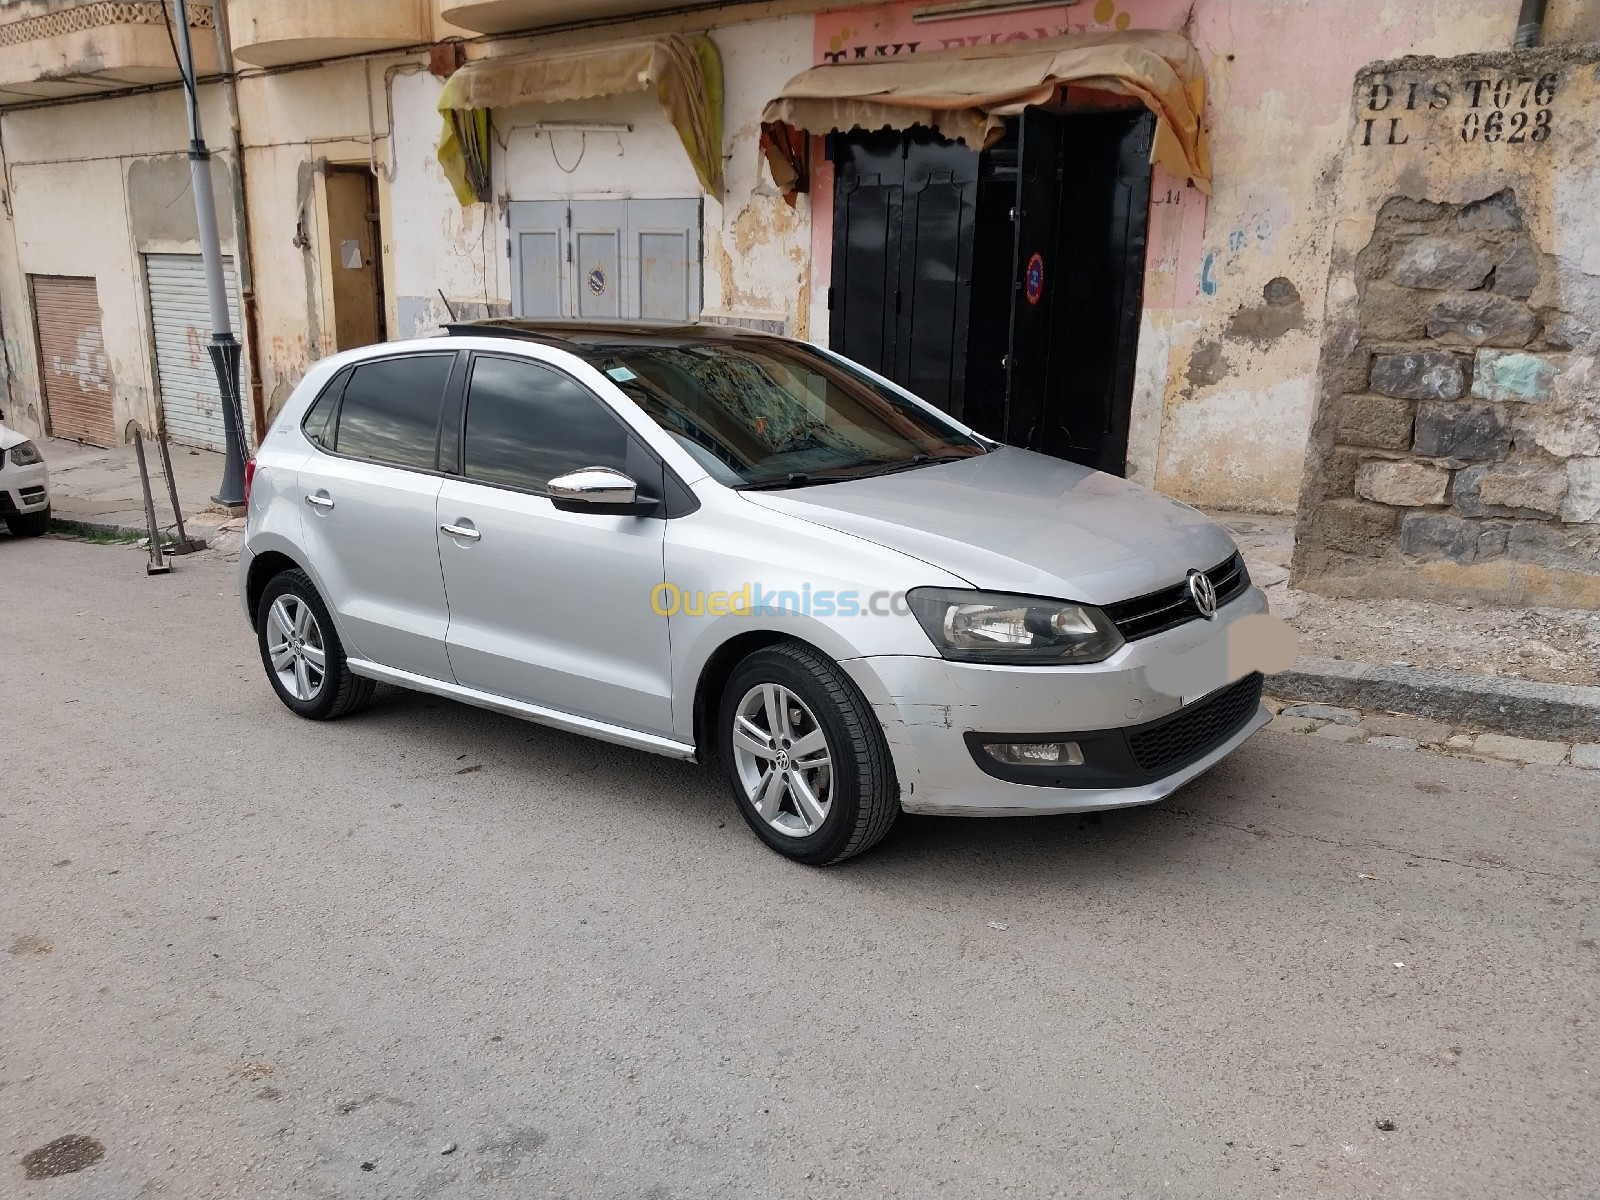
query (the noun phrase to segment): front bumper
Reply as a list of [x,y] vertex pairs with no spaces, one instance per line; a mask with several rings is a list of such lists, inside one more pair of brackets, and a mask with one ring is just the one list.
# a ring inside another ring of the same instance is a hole
[[1145,773],[1100,774],[1065,771],[1047,783],[1016,782],[979,766],[971,741],[1048,740],[1064,731],[1105,734],[1108,745],[1120,740],[1129,727],[1154,728],[1181,709],[1197,708],[1218,696],[1190,697],[1191,705],[1151,688],[1144,671],[1150,664],[1223,636],[1234,620],[1267,610],[1265,596],[1254,586],[1220,610],[1213,621],[1193,621],[1162,634],[1128,644],[1104,663],[1060,668],[990,666],[953,662],[938,657],[878,656],[844,663],[876,708],[894,758],[904,810],[915,813],[994,816],[1058,814],[1148,804],[1161,799],[1223,759],[1271,718],[1258,702],[1226,736],[1156,779]]
[[[0,472],[0,515],[19,515],[37,512],[49,506],[48,481],[48,467],[44,462],[19,466],[7,462]],[[0,452],[0,458],[4,458],[7,452]]]

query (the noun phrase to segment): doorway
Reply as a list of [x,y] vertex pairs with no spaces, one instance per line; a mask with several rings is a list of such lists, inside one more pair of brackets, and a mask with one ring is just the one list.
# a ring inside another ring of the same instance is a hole
[[366,167],[330,166],[324,179],[329,237],[332,253],[332,283],[336,350],[344,350],[387,340],[380,257],[382,242],[376,179]]
[[924,129],[831,135],[828,144],[835,163],[833,285],[830,291],[830,345],[904,386],[990,437],[1124,475],[1142,292],[1154,117],[1145,110],[1058,114],[1032,107],[1009,124],[1003,139],[981,154]]

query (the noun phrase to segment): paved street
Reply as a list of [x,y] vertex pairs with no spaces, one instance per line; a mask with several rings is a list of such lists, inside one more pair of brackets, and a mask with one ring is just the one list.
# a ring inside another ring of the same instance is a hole
[[[984,822],[905,817],[880,849],[829,871],[795,867],[760,846],[707,772],[418,695],[387,692],[367,715],[323,726],[296,720],[270,692],[233,592],[233,563],[210,551],[152,579],[129,547],[0,537],[4,817],[4,1194],[19,1197],[829,1196],[1590,1197],[1597,1189],[1595,882],[1600,778],[1571,768],[1522,768],[1266,733],[1162,806],[1101,816]],[[68,1133],[98,1139],[105,1157],[78,1173],[28,1182],[22,1156]]]

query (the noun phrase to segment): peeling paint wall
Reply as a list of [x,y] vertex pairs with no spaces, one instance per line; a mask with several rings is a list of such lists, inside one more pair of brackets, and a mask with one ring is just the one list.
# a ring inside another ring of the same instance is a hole
[[[381,228],[389,232],[386,168],[388,155],[385,73],[405,59],[392,57],[331,63],[312,70],[274,74],[244,73],[237,84],[260,330],[259,356],[264,402],[269,418],[277,412],[311,364],[334,351],[332,309],[334,254],[328,243],[322,180],[329,164],[378,168]],[[393,248],[386,244],[381,250],[387,269]]]
[[[510,306],[510,276],[505,251],[508,233],[499,205],[459,206],[436,159],[440,121],[435,105],[444,82],[424,72],[397,77],[393,84],[394,135],[393,156],[395,181],[391,188],[394,218],[392,231],[396,323],[391,336],[406,337],[426,335],[448,318],[440,294],[447,298],[461,319],[506,314]],[[515,140],[530,135],[508,131],[504,116],[496,114],[498,137]],[[504,171],[502,147],[497,140],[492,152],[492,166]]]
[[[439,121],[435,107],[443,82],[423,74],[395,82],[395,277],[399,336],[426,333],[446,318],[441,291],[461,318],[509,313],[512,298],[504,204],[527,199],[703,198],[703,310],[707,315],[771,321],[799,337],[809,332],[810,202],[787,206],[760,168],[757,150],[760,110],[776,85],[807,66],[813,20],[806,15],[711,26],[724,67],[726,191],[721,201],[703,195],[676,133],[653,96],[645,92],[494,112],[491,160],[495,205],[457,206],[435,158]],[[622,36],[619,30],[607,29],[537,39],[540,50],[594,43]],[[603,126],[599,129],[563,131],[562,126]],[[653,22],[651,27],[672,28],[673,22]]]
[[[1348,118],[1349,82],[1366,63],[1404,53],[1452,54],[1508,46],[1519,6],[1515,0],[1343,0],[1197,0],[1192,5],[1124,0],[1135,26],[1185,29],[1205,60],[1215,185],[1210,199],[1157,171],[1153,187],[1143,326],[1130,453],[1130,475],[1188,502],[1209,507],[1276,512],[1295,511],[1312,412],[1312,388],[1323,331],[1324,293]],[[1547,37],[1573,39],[1596,36],[1594,5],[1552,0]],[[1290,287],[1299,303],[1274,303],[1272,291]]]
[[759,118],[762,107],[782,83],[810,66],[813,18],[805,16],[725,26],[712,32],[723,55],[727,101],[724,148],[727,183],[725,203],[715,215],[708,204],[706,236],[706,310],[746,318],[782,320],[786,332],[797,337],[825,337],[826,329],[811,328],[812,253],[811,198],[803,195],[792,209],[777,193],[758,157]]
[[[186,154],[187,128],[181,96],[176,91],[2,114],[8,211],[5,234],[9,243],[0,254],[0,315],[4,322],[7,423],[35,436],[43,434],[44,408],[40,394],[28,275],[90,276],[96,281],[106,362],[104,381],[112,396],[112,427],[125,439],[131,423],[154,427],[156,398],[152,342],[141,255],[148,252],[198,253]],[[232,253],[231,195],[225,156],[219,155],[212,168],[224,253]],[[203,119],[220,131],[227,127],[219,90],[202,88]]]

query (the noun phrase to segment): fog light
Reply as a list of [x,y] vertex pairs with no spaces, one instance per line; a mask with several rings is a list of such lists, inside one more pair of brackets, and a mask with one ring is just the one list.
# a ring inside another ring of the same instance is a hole
[[1085,759],[1077,742],[988,743],[984,749],[997,761],[1011,765],[1042,765],[1075,766],[1083,765]]

